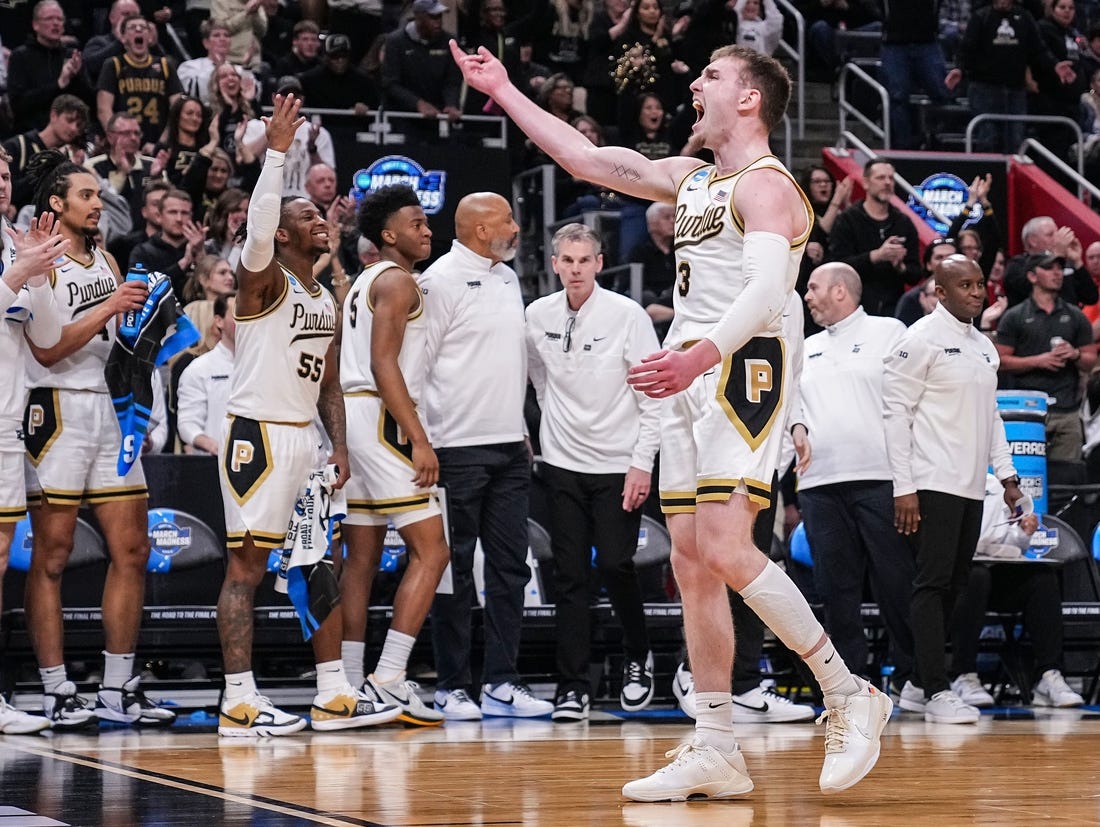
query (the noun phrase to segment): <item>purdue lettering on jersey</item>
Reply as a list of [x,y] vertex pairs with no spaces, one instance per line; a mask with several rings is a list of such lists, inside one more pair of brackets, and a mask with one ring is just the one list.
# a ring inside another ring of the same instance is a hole
[[[704,338],[746,286],[743,268],[744,223],[734,206],[734,194],[739,183],[746,174],[759,169],[773,169],[794,181],[775,156],[764,156],[731,175],[718,176],[713,165],[701,166],[681,181],[677,194],[674,243],[677,279],[673,297],[675,316],[665,342],[666,347],[679,347],[686,341]],[[787,291],[793,290],[803,252],[813,222],[813,213],[807,197],[798,190],[802,196],[806,217],[805,229],[792,243],[786,271],[767,276],[782,279]],[[778,311],[763,335],[779,336],[781,328],[781,315]],[[751,177],[746,185],[752,187],[755,182]]]
[[336,306],[331,294],[317,283],[308,289],[284,267],[283,272],[285,280],[281,297],[270,307],[255,316],[237,316],[236,355],[228,408],[229,413],[262,421],[306,424],[315,416],[326,359],[336,329]]
[[106,90],[115,94],[114,111],[126,113],[138,121],[143,134],[143,141],[156,143],[167,121],[170,96],[183,90],[164,58],[155,59],[149,55],[144,63],[136,63],[127,55],[110,59],[115,75],[115,88]]
[[[117,282],[114,272],[102,251],[95,249],[90,263],[85,264],[69,256],[63,257],[49,275],[62,326],[79,320],[92,310],[109,299],[117,288]],[[104,369],[116,336],[116,322],[112,318],[79,350],[48,368],[33,359],[26,360],[27,386],[107,392]]]

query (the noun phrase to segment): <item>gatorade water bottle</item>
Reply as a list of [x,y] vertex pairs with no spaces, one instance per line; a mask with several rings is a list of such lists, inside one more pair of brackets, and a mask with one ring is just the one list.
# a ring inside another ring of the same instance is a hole
[[[120,334],[130,337],[136,336],[137,332],[138,310],[129,310],[124,314],[122,324],[119,330]],[[141,262],[134,264],[128,272],[126,276],[126,282],[139,281],[148,286],[149,278],[149,273]]]

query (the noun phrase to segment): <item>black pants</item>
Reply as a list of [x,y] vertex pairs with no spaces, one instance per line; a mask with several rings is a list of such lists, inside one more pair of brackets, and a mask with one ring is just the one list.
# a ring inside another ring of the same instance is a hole
[[439,689],[471,688],[471,610],[476,601],[473,577],[474,550],[479,536],[485,557],[484,662],[482,682],[494,684],[518,679],[516,664],[519,646],[525,586],[531,577],[526,557],[529,542],[527,525],[530,466],[526,444],[518,443],[436,449],[440,467],[440,483],[446,489],[451,548],[453,594],[436,596],[432,607],[431,626]]
[[543,464],[543,475],[548,485],[552,549],[555,569],[558,693],[574,690],[590,694],[589,669],[591,633],[590,588],[594,546],[596,569],[622,626],[624,652],[629,659],[644,662],[649,648],[642,597],[633,559],[638,543],[641,508],[628,512],[622,509],[622,493],[625,474],[586,474]]
[[799,498],[807,536],[813,554],[815,583],[825,610],[825,626],[836,648],[853,671],[868,678],[868,647],[861,615],[865,578],[869,572],[872,590],[890,639],[896,680],[903,682],[911,676],[913,664],[913,637],[909,617],[915,571],[914,553],[893,525],[893,485],[888,480],[839,483],[802,489]]
[[927,698],[950,687],[945,661],[947,625],[952,616],[955,600],[965,587],[981,526],[983,500],[974,500],[934,491],[918,491],[920,507],[920,523],[918,531],[909,538],[916,551],[916,576],[911,604],[911,615],[917,676]]
[[1045,564],[974,564],[971,568],[966,587],[956,605],[952,625],[952,673],[957,674],[976,672],[978,644],[986,611],[1022,611],[1024,627],[1032,643],[1038,674],[1050,669],[1061,669],[1063,633],[1061,607],[1061,590],[1056,569]]

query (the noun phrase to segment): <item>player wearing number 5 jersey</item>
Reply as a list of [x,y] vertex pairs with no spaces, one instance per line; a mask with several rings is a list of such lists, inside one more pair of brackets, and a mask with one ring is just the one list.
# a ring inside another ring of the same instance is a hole
[[134,14],[121,23],[121,39],[125,50],[123,55],[110,58],[104,63],[97,80],[96,106],[98,119],[105,133],[111,116],[115,112],[124,112],[139,122],[142,133],[142,152],[147,152],[159,140],[166,124],[170,106],[184,91],[175,70],[166,58],[150,55],[152,36],[150,24],[139,15]]
[[735,46],[720,48],[690,88],[697,115],[692,141],[714,152],[713,168],[684,157],[651,161],[624,147],[596,147],[564,123],[541,110],[509,82],[502,65],[485,49],[467,56],[452,42],[452,52],[468,84],[493,98],[538,146],[571,174],[640,198],[676,203],[675,243],[679,281],[674,294],[675,317],[665,348],[631,369],[628,382],[654,397],[672,397],[662,424],[660,489],[673,543],[672,562],[682,594],[685,632],[697,690],[696,737],[674,751],[672,764],[624,786],[622,795],[640,801],[684,800],[690,797],[723,798],[745,795],[754,788],[733,733],[730,677],[734,634],[725,589],[733,588],[787,646],[803,658],[823,688],[826,710],[826,755],[818,786],[827,794],[846,789],[867,775],[879,757],[879,737],[892,708],[890,700],[847,669],[794,583],[752,544],[752,528],[758,511],[765,502],[790,392],[785,342],[780,335],[781,312],[792,289],[812,217],[807,200],[770,151],[767,135],[783,119],[792,86],[785,69],[772,58]]
[[[227,683],[219,721],[220,736],[251,737],[288,734],[305,727],[305,719],[279,710],[258,692],[251,669],[254,594],[265,572],[269,550],[282,547],[299,491],[311,472],[327,459],[320,453],[321,436],[311,421],[318,414],[334,448],[328,460],[339,468],[338,488],[348,481],[345,416],[336,360],[337,311],[333,297],[313,278],[313,265],[329,244],[328,224],[313,203],[305,198],[281,198],[284,155],[303,119],[298,114],[302,103],[291,96],[276,96],[273,115],[265,120],[269,150],[249,208],[246,240],[237,270],[235,366],[227,409],[229,415],[220,455],[222,490],[230,555],[216,613]],[[394,719],[399,713],[398,707],[373,703],[348,684],[340,656],[342,613],[338,604],[311,638],[317,665],[317,694],[310,714],[316,730],[346,729]]]
[[433,491],[439,472],[439,463],[426,434],[420,410],[427,373],[427,337],[424,296],[411,272],[416,263],[430,255],[432,234],[416,193],[409,186],[388,186],[371,193],[358,209],[358,224],[364,236],[379,247],[382,260],[366,268],[346,299],[340,372],[349,417],[359,425],[348,437],[352,474],[347,490],[349,515],[344,524],[348,552],[340,582],[345,609],[345,638],[342,650],[349,675],[362,680],[364,644],[371,585],[381,557],[388,523],[392,522],[407,546],[409,562],[393,602],[393,617],[375,671],[366,678],[364,692],[381,701],[399,704],[403,721],[418,725],[442,724],[444,714],[423,704],[406,678],[407,661],[450,555],[444,536],[440,507]]

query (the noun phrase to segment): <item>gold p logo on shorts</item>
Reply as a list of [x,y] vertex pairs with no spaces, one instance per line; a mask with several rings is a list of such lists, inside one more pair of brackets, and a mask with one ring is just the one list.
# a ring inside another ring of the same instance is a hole
[[255,451],[251,441],[239,440],[233,440],[231,447],[231,468],[233,472],[240,472],[243,466],[250,464],[253,460]]
[[771,391],[773,387],[773,370],[771,365],[767,360],[753,359],[746,359],[745,363],[746,381],[746,396],[749,402],[756,404],[760,403],[762,394]]
[[45,410],[43,406],[39,404],[30,404],[27,410],[27,426],[26,430],[27,434],[33,436],[39,428],[45,424],[46,419]]

